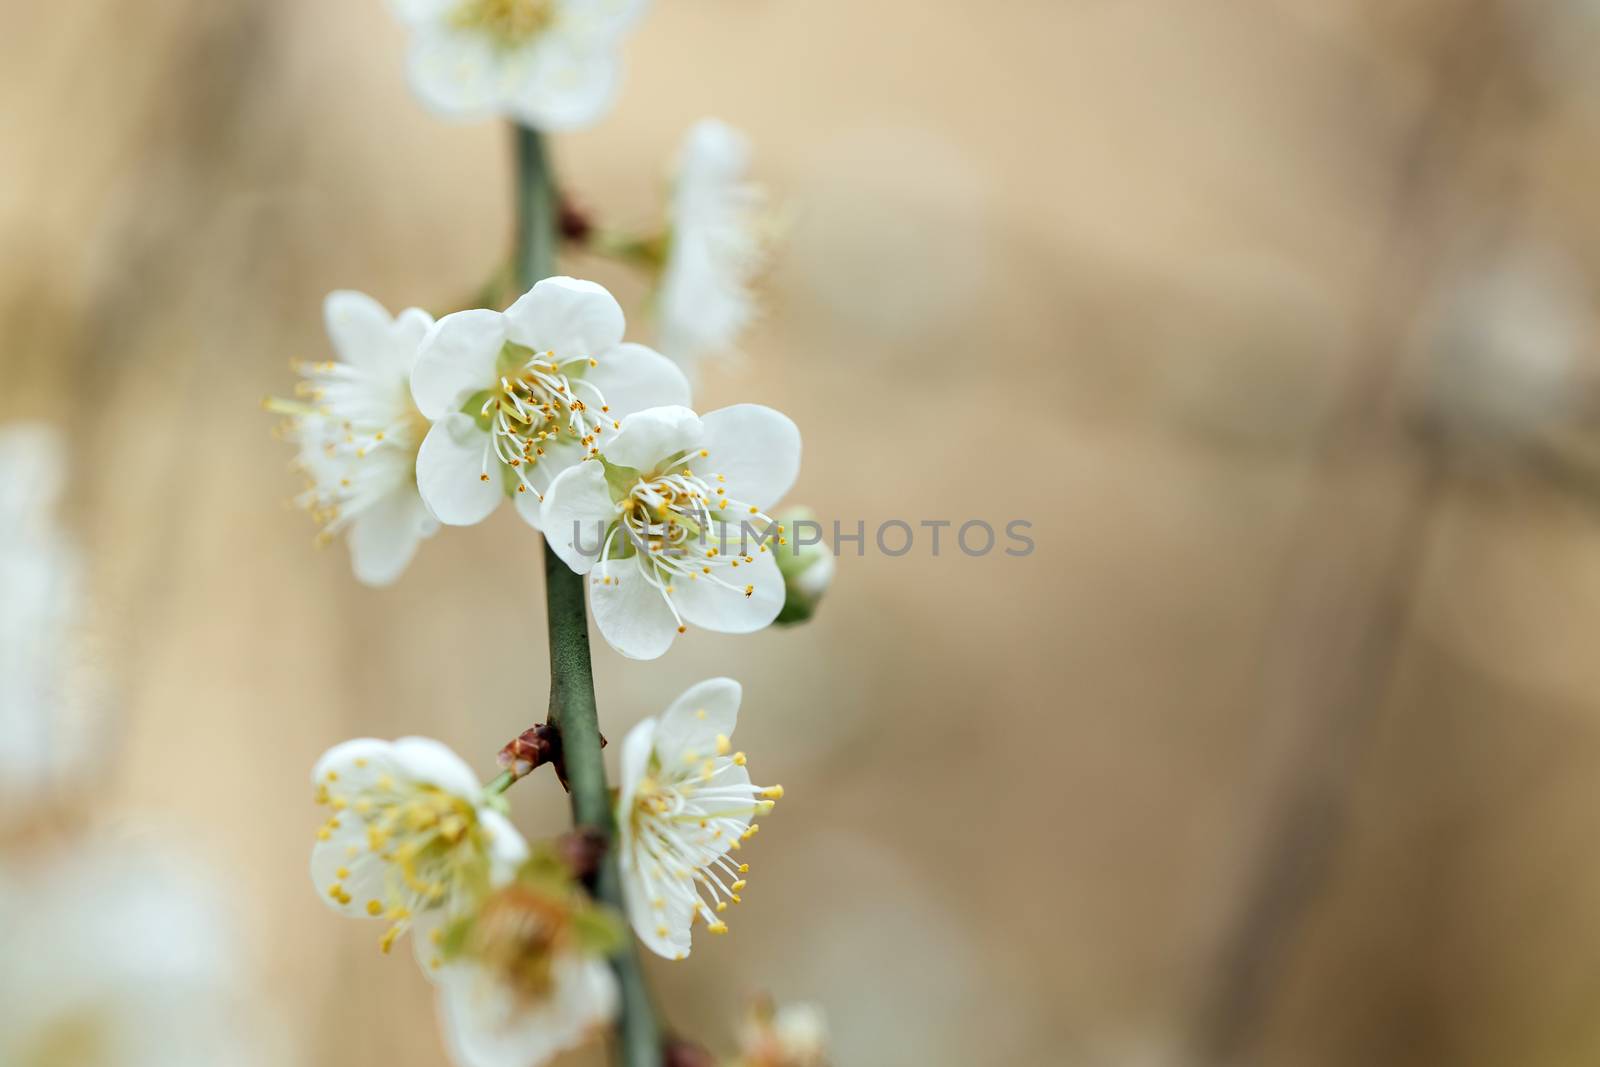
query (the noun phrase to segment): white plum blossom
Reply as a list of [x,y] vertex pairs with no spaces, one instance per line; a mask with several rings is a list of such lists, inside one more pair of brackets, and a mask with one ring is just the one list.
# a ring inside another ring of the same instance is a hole
[[750,150],[745,136],[725,122],[707,118],[693,125],[682,144],[671,194],[667,246],[657,297],[661,350],[691,372],[705,357],[730,352],[756,313],[751,285],[766,259],[761,225],[766,201],[763,191],[748,180]]
[[829,1032],[826,1017],[821,1008],[814,1004],[798,1003],[775,1007],[768,1001],[755,1006],[741,1033],[741,1056],[736,1067],[825,1067],[828,1062]]
[[741,686],[730,678],[713,678],[690,687],[659,716],[642,721],[625,737],[621,759],[621,784],[617,814],[620,869],[629,919],[637,936],[649,949],[667,958],[682,959],[691,951],[691,927],[698,916],[712,933],[725,933],[728,927],[722,917],[730,903],[739,903],[749,865],[732,861],[728,854],[757,831],[752,818],[769,811],[783,794],[782,786],[762,787],[751,784],[744,754],[730,749],[741,697]]
[[519,832],[490,803],[472,770],[444,744],[426,738],[405,737],[392,742],[368,738],[343,742],[322,755],[312,773],[318,802],[330,808],[330,817],[318,831],[311,859],[311,878],[322,900],[342,914],[383,920],[391,924],[379,944],[386,953],[407,929],[415,929],[414,949],[426,973],[440,966],[437,939],[441,926],[473,908],[494,882],[521,863],[529,851]]
[[428,313],[413,307],[393,317],[373,298],[355,291],[334,291],[324,301],[325,326],[338,360],[295,364],[302,377],[295,400],[268,399],[267,409],[288,416],[283,435],[300,446],[297,462],[309,485],[295,500],[319,522],[324,543],[342,532],[348,544],[354,573],[365,584],[380,586],[395,582],[413,557],[420,542],[439,527],[418,493],[415,474],[416,457],[428,426],[410,396],[410,376],[422,340],[433,323]]
[[8,1067],[241,1067],[273,1060],[260,1049],[265,1033],[249,1010],[250,996],[236,979],[242,967],[218,898],[204,878],[183,861],[124,840],[95,837],[30,863],[7,862],[0,878],[0,1062]]
[[482,309],[458,312],[441,318],[423,341],[411,383],[417,406],[433,423],[421,447],[416,470],[422,495],[435,515],[447,525],[469,525],[486,519],[508,495],[515,496],[519,514],[537,528],[542,494],[561,472],[594,453],[627,413],[658,405],[688,403],[689,383],[671,361],[645,346],[623,342],[625,316],[613,296],[596,283],[556,276],[539,282],[504,312]]
[[612,647],[629,658],[652,659],[662,655],[688,624],[723,633],[752,633],[772,623],[785,603],[784,580],[771,549],[783,539],[766,512],[794,484],[802,451],[799,431],[790,419],[769,407],[742,403],[699,416],[686,407],[666,406],[630,415],[602,447],[601,458],[569,468],[547,491],[541,522],[551,548],[577,573],[590,575],[591,601],[598,629]]
[[618,984],[605,956],[619,943],[618,925],[610,913],[594,906],[566,874],[536,856],[511,880],[485,898],[478,910],[448,931],[449,957],[438,977],[440,1016],[449,1050],[458,1067],[536,1067],[563,1051],[577,1046],[616,1017],[620,999]]
[[391,0],[396,14],[413,31],[407,70],[412,89],[425,105],[444,118],[466,120],[506,117],[543,131],[565,131],[591,125],[609,110],[620,82],[620,44],[647,6],[646,0]]
[[43,423],[21,423],[0,427],[0,826],[24,822],[60,793],[76,773],[85,771],[101,721],[99,684],[86,656],[83,612],[82,563],[77,547],[59,521],[56,507],[66,476],[67,439],[59,429]]

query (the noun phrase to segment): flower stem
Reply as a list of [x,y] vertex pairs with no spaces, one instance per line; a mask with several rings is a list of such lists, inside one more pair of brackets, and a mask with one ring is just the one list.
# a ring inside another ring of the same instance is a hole
[[[625,914],[617,862],[611,846],[615,831],[611,795],[605,773],[590,657],[584,583],[546,544],[544,551],[551,678],[548,722],[560,730],[575,827],[594,831],[609,845],[596,877],[595,894],[601,901]],[[557,197],[540,133],[518,126],[516,130],[517,181],[516,185],[517,229],[515,261],[519,285],[525,288],[553,273],[557,238],[556,225]],[[662,1067],[661,1036],[631,937],[611,960],[621,986],[622,1004],[618,1024],[620,1062],[626,1067]]]

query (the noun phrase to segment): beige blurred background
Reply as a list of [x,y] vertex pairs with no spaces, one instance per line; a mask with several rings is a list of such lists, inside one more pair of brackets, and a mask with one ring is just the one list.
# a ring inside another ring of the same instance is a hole
[[[610,121],[555,142],[564,182],[607,219],[641,223],[658,209],[665,162],[689,122],[713,113],[752,134],[761,178],[792,211],[791,237],[744,360],[704,382],[702,408],[745,399],[782,407],[805,432],[806,462],[795,497],[831,520],[1030,520],[1033,556],[844,556],[831,596],[811,626],[742,638],[696,633],[653,664],[596,651],[603,727],[613,741],[693,680],[728,672],[746,683],[740,745],[789,795],[747,851],[755,873],[732,935],[650,972],[674,1027],[725,1052],[751,994],[820,1002],[831,1016],[839,1065],[1576,1064],[1600,1058],[1600,483],[1595,310],[1600,250],[1600,5],[1552,0],[872,0],[662,0],[629,46],[629,81]],[[322,749],[350,735],[425,732],[489,771],[500,744],[541,716],[547,682],[537,541],[512,514],[429,541],[397,588],[367,591],[286,501],[298,485],[259,399],[291,387],[290,357],[321,355],[320,297],[339,286],[442,312],[460,303],[499,263],[509,245],[509,141],[503,128],[436,122],[406,95],[402,35],[378,0],[10,2],[0,5],[0,418],[43,417],[71,432],[70,522],[89,551],[97,637],[117,696],[94,804],[166,830],[221,873],[246,946],[241,961],[299,1064],[442,1065],[427,987],[406,960],[379,957],[376,931],[321,907],[303,873],[316,817],[306,776]],[[513,791],[516,818],[535,834],[565,825],[559,786],[540,776]],[[641,285],[581,259],[567,267],[608,281],[640,308]]]

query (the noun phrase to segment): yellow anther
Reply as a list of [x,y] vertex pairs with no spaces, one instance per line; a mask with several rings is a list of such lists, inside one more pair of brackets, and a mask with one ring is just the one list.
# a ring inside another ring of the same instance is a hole
[[762,796],[769,799],[781,799],[784,795],[784,787],[780,784],[766,788],[762,792]]
[[730,739],[725,735],[719,734],[716,739],[716,752],[719,757],[725,755],[730,751],[731,747]]
[[344,867],[340,867],[335,872],[338,879],[342,881],[349,878],[350,874],[349,870]]
[[375,918],[382,914],[384,909],[382,902],[376,899],[372,899],[367,902],[366,909],[368,915]]
[[747,761],[745,753],[741,752],[737,752],[732,757],[732,761],[735,765],[744,766]]
[[719,901],[715,907],[716,912],[720,914],[726,911],[728,907],[727,901]]
[[707,929],[709,933],[716,934],[725,934],[729,931],[726,923],[721,921],[717,921],[708,925]]
[[743,879],[734,881],[731,885],[731,889],[735,892],[742,891],[748,883]]

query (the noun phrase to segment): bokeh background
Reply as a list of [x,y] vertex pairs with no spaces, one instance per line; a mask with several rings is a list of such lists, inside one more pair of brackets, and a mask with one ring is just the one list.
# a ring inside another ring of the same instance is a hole
[[[674,1027],[724,1051],[752,994],[823,1004],[842,1065],[1578,1064],[1600,1058],[1600,406],[1600,65],[1600,4],[1561,0],[996,0],[662,0],[629,45],[629,82],[610,120],[555,142],[564,184],[608,221],[644,223],[659,211],[667,159],[692,120],[715,114],[750,132],[760,178],[789,210],[789,239],[743,359],[705,376],[699,405],[760,401],[786,410],[805,432],[806,463],[794,497],[830,521],[1027,520],[1038,549],[1029,557],[847,553],[813,624],[741,638],[693,633],[661,661],[634,664],[596,646],[603,729],[614,740],[694,680],[726,672],[746,683],[739,744],[789,795],[746,851],[755,873],[731,935],[650,971]],[[468,299],[509,250],[509,137],[500,127],[436,122],[405,92],[402,33],[378,0],[95,0],[0,4],[0,418],[52,421],[72,443],[66,522],[87,553],[92,646],[111,693],[82,807],[179,843],[224,885],[247,976],[289,1063],[442,1065],[427,987],[406,959],[379,957],[376,931],[321,907],[304,875],[316,815],[306,778],[320,751],[348,735],[432,734],[489,772],[498,746],[542,715],[547,681],[538,542],[510,512],[427,543],[398,587],[368,591],[287,501],[299,486],[259,400],[291,388],[290,358],[322,355],[321,295],[342,286],[443,313]],[[542,775],[511,794],[525,830],[553,834],[567,821],[559,786]],[[578,257],[566,267],[616,286],[646,340],[645,288],[614,268]],[[11,843],[0,864],[23,864],[37,834]]]

